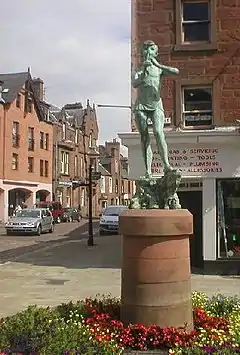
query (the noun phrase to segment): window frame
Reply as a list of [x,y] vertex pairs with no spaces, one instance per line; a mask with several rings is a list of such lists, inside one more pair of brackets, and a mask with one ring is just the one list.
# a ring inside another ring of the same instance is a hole
[[[199,78],[194,79],[182,79],[176,80],[176,84],[175,107],[176,107],[175,114],[175,118],[176,126],[182,128],[180,129],[188,130],[211,129],[215,127],[217,121],[219,122],[220,118],[220,114],[219,107],[217,100],[220,94],[219,84],[218,80],[205,79]],[[183,119],[183,96],[182,91],[184,87],[193,88],[197,88],[212,87],[212,123],[213,124],[209,125],[185,126],[185,123]]]
[[[213,50],[217,50],[218,46],[217,45],[217,25],[216,16],[217,0],[175,0],[176,19],[175,23],[176,27],[175,29],[176,33],[176,43],[174,47],[174,51],[200,51]],[[182,15],[182,6],[184,2],[196,3],[203,2],[208,2],[210,11],[210,40],[205,42],[206,41],[197,41],[186,43],[183,42],[183,38]]]

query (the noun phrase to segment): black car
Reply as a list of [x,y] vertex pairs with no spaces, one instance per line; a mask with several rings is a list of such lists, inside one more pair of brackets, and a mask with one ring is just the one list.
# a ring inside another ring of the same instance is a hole
[[69,222],[76,221],[80,222],[82,218],[82,212],[78,208],[70,207],[66,207],[68,208],[63,208],[63,212],[62,221],[65,222]]

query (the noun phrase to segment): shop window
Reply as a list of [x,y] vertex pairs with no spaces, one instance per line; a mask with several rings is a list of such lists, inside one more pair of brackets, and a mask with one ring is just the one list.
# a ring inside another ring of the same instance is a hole
[[216,49],[216,0],[176,0],[176,50],[199,50]]
[[236,258],[240,258],[240,179],[223,179],[217,181],[217,212],[218,246],[218,256],[221,258],[226,258],[231,259]]
[[213,116],[212,93],[212,87],[182,87],[182,102],[183,106],[182,119],[185,127],[202,126],[212,126],[213,122]]

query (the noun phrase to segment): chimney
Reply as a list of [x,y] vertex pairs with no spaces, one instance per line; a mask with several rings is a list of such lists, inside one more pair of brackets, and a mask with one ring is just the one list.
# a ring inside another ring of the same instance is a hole
[[39,100],[44,101],[44,83],[42,79],[40,78],[33,78],[32,83],[33,83],[33,87],[36,95]]

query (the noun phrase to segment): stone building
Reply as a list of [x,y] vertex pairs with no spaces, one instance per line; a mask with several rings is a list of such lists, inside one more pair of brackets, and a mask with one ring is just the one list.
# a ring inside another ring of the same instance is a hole
[[110,142],[105,142],[105,145],[99,145],[100,163],[105,172],[103,172],[103,176],[105,176],[105,183],[102,182],[101,186],[105,185],[104,193],[101,193],[100,197],[102,209],[108,205],[117,205],[122,204],[127,205],[135,192],[135,182],[129,179],[128,174],[128,162],[127,158],[123,157],[120,151],[120,143],[114,139]]
[[[53,167],[53,184],[54,198],[62,203],[63,207],[81,207],[84,216],[88,214],[88,187],[82,186],[88,182],[89,168],[91,163],[94,171],[98,171],[98,153],[97,149],[98,133],[98,126],[95,108],[90,106],[88,100],[85,109],[81,103],[67,104],[61,109],[53,106],[50,107],[51,117],[54,123]],[[99,215],[98,191],[100,182],[96,182],[93,186],[93,216]]]
[[[179,68],[180,74],[174,78],[165,77],[162,86],[162,95],[167,121],[165,132],[169,148],[169,154],[172,165],[182,170],[183,177],[179,195],[183,206],[192,212],[194,219],[194,235],[191,241],[191,259],[192,267],[213,272],[239,272],[240,244],[240,175],[239,152],[240,146],[238,121],[240,117],[240,39],[239,32],[240,0],[234,0],[140,0],[132,0],[132,68],[139,64],[139,45],[146,40],[152,39],[159,47],[159,63]],[[123,143],[129,150],[130,177],[135,179],[143,173],[143,162],[141,157],[139,136],[132,118],[132,133],[120,134]],[[152,168],[154,176],[160,176],[164,173],[152,135],[154,157]],[[137,92],[132,91],[133,101]]]
[[31,208],[38,200],[51,200],[52,196],[52,156],[53,126],[49,119],[49,106],[40,99],[35,89],[35,81],[28,70],[27,72],[0,74],[0,93],[2,91],[0,109],[0,155],[1,159],[0,170],[0,221],[6,221],[18,204],[24,203]]

